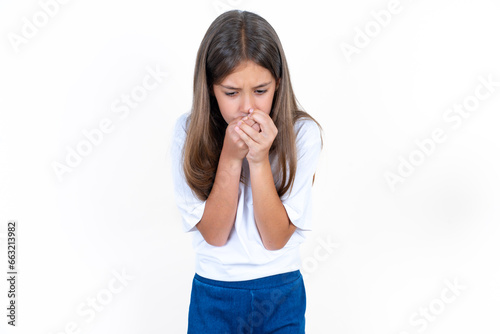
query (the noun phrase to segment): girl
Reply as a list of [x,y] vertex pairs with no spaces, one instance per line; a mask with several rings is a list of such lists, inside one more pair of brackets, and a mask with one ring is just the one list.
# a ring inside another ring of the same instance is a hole
[[306,301],[305,289],[300,269],[299,245],[305,240],[304,231],[311,231],[311,190],[317,165],[323,145],[320,125],[306,112],[299,110],[292,88],[289,71],[283,49],[276,32],[266,20],[252,12],[233,10],[222,14],[211,24],[202,41],[197,56],[194,77],[194,91],[192,110],[177,119],[172,140],[171,158],[176,200],[176,204],[181,212],[184,232],[193,232],[193,245],[196,256],[188,319],[188,333],[295,333],[304,333]]

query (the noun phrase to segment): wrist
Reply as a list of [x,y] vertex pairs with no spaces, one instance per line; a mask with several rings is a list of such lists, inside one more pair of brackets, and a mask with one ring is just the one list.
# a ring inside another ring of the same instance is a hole
[[259,169],[266,168],[271,165],[270,164],[269,158],[266,155],[266,158],[262,160],[258,161],[253,161],[249,160],[249,167],[252,169]]
[[242,166],[243,159],[235,158],[228,155],[224,149],[223,149],[221,153],[219,161],[219,165],[222,164],[228,168],[235,171],[240,171]]

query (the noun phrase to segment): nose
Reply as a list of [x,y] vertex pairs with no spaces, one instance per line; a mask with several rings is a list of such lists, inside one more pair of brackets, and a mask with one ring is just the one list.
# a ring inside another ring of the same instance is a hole
[[244,94],[242,99],[241,100],[240,110],[244,113],[248,113],[248,110],[251,108],[255,108],[254,97],[253,98],[252,94]]

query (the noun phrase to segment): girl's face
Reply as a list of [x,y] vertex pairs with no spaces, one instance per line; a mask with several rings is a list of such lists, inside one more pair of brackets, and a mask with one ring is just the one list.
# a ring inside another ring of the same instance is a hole
[[246,116],[250,108],[261,110],[270,115],[274,94],[277,87],[276,82],[270,71],[259,65],[251,61],[247,61],[241,64],[218,85],[214,85],[214,93],[221,113],[223,117],[228,124],[239,116]]

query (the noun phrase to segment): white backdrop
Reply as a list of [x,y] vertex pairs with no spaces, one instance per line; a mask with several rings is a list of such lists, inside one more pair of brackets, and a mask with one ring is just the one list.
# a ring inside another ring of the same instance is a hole
[[[257,0],[135,1],[4,0],[0,4],[0,306],[0,333],[123,333],[185,333],[194,262],[190,234],[182,234],[180,216],[175,206],[170,172],[169,145],[175,118],[190,109],[195,55],[207,27],[222,11],[235,8],[253,11],[267,19],[279,34],[289,62],[294,89],[301,105],[323,125],[325,142],[314,188],[314,230],[301,248],[307,296],[307,332],[352,334],[497,333],[500,329],[499,209],[500,131],[500,46],[498,41],[500,2],[492,0],[266,1]],[[18,220],[16,328],[7,324],[7,221]]]

